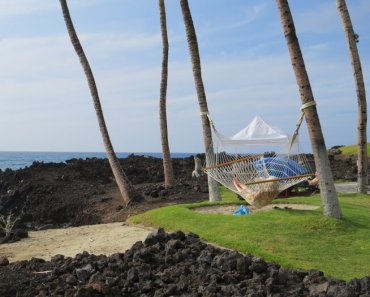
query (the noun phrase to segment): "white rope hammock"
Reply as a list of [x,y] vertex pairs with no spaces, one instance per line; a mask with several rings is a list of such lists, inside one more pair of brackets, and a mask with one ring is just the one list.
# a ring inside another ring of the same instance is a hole
[[[263,119],[258,116],[245,128],[238,133],[231,137],[225,137],[217,131],[211,120],[210,121],[213,132],[213,145],[211,145],[206,153],[206,163],[203,169],[207,174],[217,181],[243,198],[250,204],[258,208],[268,204],[281,192],[303,181],[314,175],[309,162],[305,154],[301,153],[298,141],[298,131],[303,119],[301,114],[294,134],[290,137],[282,132],[278,129],[267,124]],[[315,104],[311,102],[301,109],[303,115],[303,109]]]

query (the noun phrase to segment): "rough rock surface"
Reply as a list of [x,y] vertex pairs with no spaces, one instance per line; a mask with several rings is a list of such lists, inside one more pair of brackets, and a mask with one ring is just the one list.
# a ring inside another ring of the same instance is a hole
[[[125,208],[114,180],[107,160],[94,158],[85,160],[79,159],[68,160],[64,163],[45,163],[35,162],[32,166],[17,170],[10,170],[0,171],[0,215],[6,216],[10,213],[20,218],[10,236],[6,236],[0,229],[0,242],[15,241],[27,236],[27,230],[36,230],[122,221],[134,214],[167,204],[171,201],[174,203],[198,201],[207,198],[208,187],[205,176],[197,179],[191,177],[191,173],[194,168],[193,157],[183,158],[176,158],[172,159],[176,182],[172,188],[165,189],[163,183],[164,178],[162,159],[144,156],[131,155],[120,160],[122,167],[133,184],[146,199],[142,202],[129,208]],[[335,179],[356,180],[357,170],[355,156],[340,155],[340,151],[333,149],[328,152],[333,174]],[[307,155],[313,164],[313,155]]]
[[274,297],[297,296],[370,297],[370,277],[345,282],[324,277],[322,272],[315,270],[309,271],[285,269],[274,263],[267,263],[262,259],[232,251],[220,249],[200,241],[197,235],[190,233],[186,235],[180,231],[168,234],[162,229],[158,229],[149,235],[144,242],[137,242],[129,251],[108,256],[97,256],[84,252],[73,258],[66,258],[61,255],[54,256],[50,262],[39,259],[17,262],[9,264],[3,259],[0,266],[0,297],[20,296],[73,296],[77,297],[86,296],[182,296],[241,296],[256,297],[269,296]]
[[[370,297],[370,277],[345,282],[326,278],[318,271],[289,270],[250,255],[246,256],[236,252],[223,250],[202,243],[194,233],[186,235],[180,231],[168,235],[160,229],[148,237],[144,243],[138,242],[125,253],[108,256],[95,256],[84,252],[73,258],[57,255],[49,262],[39,259],[9,263],[7,258],[0,258],[0,296],[181,296],[246,296],[250,297],[269,296],[273,297],[286,296],[309,296]],[[145,197],[145,200],[133,208],[125,210],[112,176],[108,162],[100,159],[70,160],[65,163],[35,163],[28,168],[14,171],[8,170],[0,173],[0,216],[10,212],[21,217],[8,240],[13,241],[28,235],[25,230],[84,225],[125,220],[130,215],[173,202],[177,203],[182,202],[197,201],[207,198],[207,178],[191,179],[191,173],[194,168],[193,158],[172,159],[177,182],[171,189],[164,189],[162,160],[143,156],[131,156],[120,160],[121,164],[131,181]],[[334,178],[356,179],[356,157],[342,156],[338,153],[329,155]],[[0,232],[0,241],[4,239],[4,233]]]
[[338,154],[331,153],[333,154],[329,154],[329,159],[334,179],[344,179],[354,181],[358,180],[357,179],[357,157],[353,155],[346,155]]
[[[79,159],[73,159],[63,163],[40,163],[36,162],[30,167],[14,171],[10,170],[0,171],[0,214],[5,216],[10,213],[21,218],[17,223],[16,228],[24,230],[37,230],[58,227],[78,226],[112,222],[125,220],[128,216],[158,206],[172,200],[178,202],[195,201],[207,198],[208,191],[206,178],[193,179],[190,174],[194,168],[194,162],[192,157],[173,160],[176,183],[171,189],[165,189],[163,185],[163,168],[162,159],[150,157],[132,155],[127,158],[120,159],[122,167],[135,187],[147,198],[139,204],[126,210],[115,183],[107,160],[93,158],[85,160]],[[0,231],[0,238],[4,236]]]

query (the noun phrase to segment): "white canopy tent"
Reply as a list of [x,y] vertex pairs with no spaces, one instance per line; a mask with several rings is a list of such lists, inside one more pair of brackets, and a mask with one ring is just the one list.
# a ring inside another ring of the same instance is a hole
[[266,145],[270,144],[277,145],[288,145],[290,141],[290,137],[277,127],[272,126],[267,123],[264,119],[257,114],[252,121],[244,128],[232,136],[228,137],[224,136],[218,132],[214,129],[215,135],[219,141],[225,144],[230,145]]

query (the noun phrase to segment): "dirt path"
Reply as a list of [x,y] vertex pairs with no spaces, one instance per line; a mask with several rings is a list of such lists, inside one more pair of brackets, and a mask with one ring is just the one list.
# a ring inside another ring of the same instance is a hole
[[[151,231],[149,228],[146,229],[135,226],[130,226],[124,223],[111,223],[107,224],[91,225],[79,227],[60,229],[53,229],[42,231],[33,231],[29,232],[29,237],[18,242],[0,245],[0,256],[6,256],[11,262],[30,259],[33,257],[41,258],[48,260],[54,255],[61,254],[68,256],[73,256],[84,251],[88,251],[89,253],[109,255],[118,252],[124,252],[132,246],[136,242],[140,240],[144,240]],[[232,214],[236,209],[237,205],[223,205],[219,206],[205,207],[194,209],[197,211],[208,213]],[[352,193],[356,192],[356,183],[344,183],[335,185],[338,192],[345,193]],[[278,207],[290,207],[296,209],[315,209],[308,206],[291,204],[285,205],[279,204]],[[271,210],[275,205],[270,205],[261,210],[264,211]]]
[[48,260],[54,255],[61,254],[68,256],[73,256],[84,251],[88,251],[89,253],[110,255],[117,252],[124,252],[132,246],[136,241],[144,240],[151,231],[149,228],[144,229],[136,226],[130,226],[123,223],[112,223],[108,224],[103,224],[61,229],[53,229],[42,231],[35,231],[29,232],[29,237],[18,242],[5,244],[0,245],[0,256],[6,256],[11,262],[21,260],[31,259],[33,257],[41,258]]
[[[314,210],[318,208],[319,208],[319,206],[303,204],[284,204],[278,203],[280,204],[271,204],[258,209],[248,206],[252,212],[267,211],[273,210],[275,208],[283,209],[285,208],[301,210]],[[192,210],[202,213],[224,214],[228,215],[232,215],[234,212],[238,207],[238,205],[217,205],[215,206],[206,206],[195,208]]]
[[355,182],[347,182],[345,183],[339,183],[335,184],[336,191],[339,193],[356,193],[357,191],[357,183]]

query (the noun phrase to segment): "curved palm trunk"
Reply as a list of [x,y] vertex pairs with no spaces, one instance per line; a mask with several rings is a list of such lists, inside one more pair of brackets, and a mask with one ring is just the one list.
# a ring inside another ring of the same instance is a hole
[[[202,122],[205,151],[209,149],[212,143],[212,135],[211,130],[210,123],[207,116],[208,112],[208,108],[207,103],[206,96],[202,79],[200,58],[196,34],[191,14],[187,0],[180,0],[181,7],[186,31],[188,43],[192,64],[193,73],[200,109]],[[221,200],[217,182],[208,175],[209,199],[211,201],[217,201]]]
[[[315,104],[305,109],[304,110],[307,126],[309,132],[313,154],[315,159],[316,167],[320,180],[319,184],[320,186],[321,197],[324,207],[324,214],[327,216],[331,216],[340,219],[342,216],[341,211],[335,188],[324,139]],[[286,38],[290,56],[296,79],[300,92],[302,104],[314,101],[314,99],[308,75],[305,66],[299,43],[296,34],[293,20],[287,0],[277,0],[277,3],[280,14],[284,34]]]
[[73,46],[79,58],[87,79],[94,106],[98,120],[99,125],[106,151],[107,157],[113,172],[116,181],[126,206],[132,201],[136,201],[142,199],[142,198],[134,189],[121,167],[112,146],[105,122],[101,105],[94,77],[88,61],[77,35],[72,22],[66,0],[60,0],[61,5],[66,26]]
[[159,0],[161,33],[162,35],[163,50],[162,71],[161,83],[160,88],[160,129],[162,146],[163,158],[163,162],[165,183],[165,187],[167,188],[173,185],[174,180],[173,169],[171,160],[170,153],[168,138],[166,107],[167,82],[168,80],[168,56],[169,48],[167,32],[166,16],[165,5],[164,0]]
[[357,46],[358,36],[355,34],[345,0],[337,0],[336,3],[344,28],[351,61],[355,77],[358,106],[358,185],[358,192],[367,193],[368,175],[367,137],[367,106],[365,88],[363,76],[360,59]]

